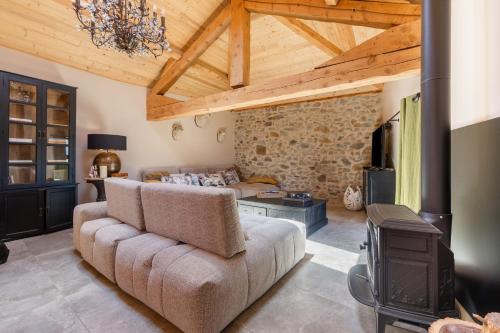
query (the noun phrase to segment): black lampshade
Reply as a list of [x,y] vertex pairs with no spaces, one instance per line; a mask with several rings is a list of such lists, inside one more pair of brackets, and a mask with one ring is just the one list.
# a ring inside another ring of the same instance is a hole
[[97,150],[101,149],[106,150],[126,150],[126,136],[117,135],[99,134],[88,134],[88,149],[93,149]]

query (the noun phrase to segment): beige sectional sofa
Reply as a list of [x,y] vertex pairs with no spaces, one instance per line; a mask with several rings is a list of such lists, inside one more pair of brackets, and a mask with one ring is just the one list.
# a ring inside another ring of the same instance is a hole
[[[222,164],[224,165],[206,166],[183,166],[179,167],[175,166],[165,167],[159,167],[147,168],[140,171],[140,179],[144,182],[149,174],[156,172],[167,172],[171,174],[176,174],[193,173],[197,174],[204,173],[215,173],[235,166],[231,164]],[[235,192],[237,200],[246,197],[255,196],[259,192],[263,191],[278,190],[279,187],[270,184],[254,183],[252,184],[242,181],[238,183],[225,186],[231,189]]]
[[166,184],[146,184],[130,180],[110,179],[105,181],[108,201],[78,205],[74,212],[74,246],[88,263],[126,292],[150,307],[185,332],[219,332],[239,314],[260,297],[304,257],[305,249],[305,232],[303,224],[285,220],[238,214],[235,192],[225,189]]

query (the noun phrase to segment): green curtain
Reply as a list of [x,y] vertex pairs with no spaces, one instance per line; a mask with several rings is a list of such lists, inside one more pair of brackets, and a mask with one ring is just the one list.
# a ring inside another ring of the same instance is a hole
[[420,209],[421,201],[421,103],[419,98],[417,102],[413,100],[414,96],[410,96],[401,100],[400,119],[400,126],[399,147],[398,162],[396,170],[396,204],[405,205],[414,211],[418,213]]

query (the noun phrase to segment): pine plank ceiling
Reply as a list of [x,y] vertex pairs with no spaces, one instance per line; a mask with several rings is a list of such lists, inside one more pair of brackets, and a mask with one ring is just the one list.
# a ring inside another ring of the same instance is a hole
[[[167,37],[174,48],[174,53],[167,53],[156,59],[152,57],[129,57],[116,51],[96,48],[90,41],[86,33],[76,30],[77,21],[70,0],[1,0],[0,5],[0,45],[112,79],[141,86],[150,86],[158,76],[169,57],[179,57],[186,45],[213,11],[221,4],[224,0],[149,0],[148,4],[165,10],[167,25]],[[293,31],[274,16],[258,14],[251,14],[251,47],[250,82],[254,84],[261,81],[299,73],[309,70],[329,60],[332,56]],[[228,35],[227,30],[174,85],[168,92],[187,97],[196,97],[208,95],[230,89],[227,82],[228,52]],[[383,31],[379,29],[324,22],[299,20],[344,51],[350,49]],[[404,0],[377,0],[389,2],[408,3]]]

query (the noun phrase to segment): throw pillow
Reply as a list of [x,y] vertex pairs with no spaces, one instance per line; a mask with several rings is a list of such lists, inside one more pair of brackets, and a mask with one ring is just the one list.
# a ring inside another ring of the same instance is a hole
[[223,177],[221,173],[216,173],[214,174],[208,174],[204,177],[201,180],[201,184],[204,186],[223,187],[227,185],[226,184]]
[[156,171],[154,172],[146,173],[143,178],[144,178],[144,182],[149,181],[155,180],[156,181],[160,181],[162,177],[166,177],[170,175],[171,174],[167,171]]
[[259,183],[275,185],[278,185],[279,182],[275,179],[271,177],[263,176],[253,176],[246,180],[246,183],[250,184]]
[[191,185],[198,186],[202,185],[201,184],[200,179],[200,175],[196,174],[192,174],[188,173],[185,175],[191,177]]
[[162,177],[162,182],[165,183],[183,185],[190,185],[192,184],[192,180],[191,176],[183,174],[172,174],[166,177]]
[[235,184],[240,182],[240,180],[237,171],[233,168],[229,168],[231,169],[224,170],[221,172],[223,177],[226,184],[229,185]]

